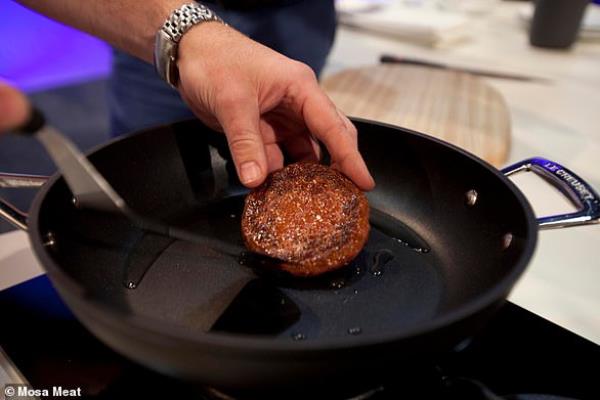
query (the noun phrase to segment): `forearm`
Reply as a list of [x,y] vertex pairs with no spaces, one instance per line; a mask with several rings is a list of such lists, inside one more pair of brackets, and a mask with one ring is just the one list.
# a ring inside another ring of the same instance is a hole
[[148,62],[152,62],[153,55],[154,37],[157,31],[162,25],[172,10],[189,1],[183,0],[45,0],[16,0],[16,1],[49,17],[68,25],[96,36],[127,52]]
[[[298,159],[317,159],[319,152],[318,138],[328,149],[333,165],[349,177],[364,191],[374,188],[374,182],[358,150],[356,128],[336,107],[319,86],[313,71],[307,66],[254,41],[233,29],[219,23],[211,22],[196,25],[183,36],[177,50],[178,88],[182,98],[196,115],[209,127],[224,130],[240,180],[248,187],[256,187],[264,181],[268,173],[283,167],[284,153]],[[153,61],[154,37],[171,12],[190,0],[16,0],[50,17],[101,38],[133,55],[149,62]]]

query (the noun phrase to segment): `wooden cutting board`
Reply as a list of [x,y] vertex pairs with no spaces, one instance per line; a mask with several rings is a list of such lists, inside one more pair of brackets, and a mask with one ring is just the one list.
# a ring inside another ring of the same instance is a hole
[[498,167],[504,165],[508,157],[510,146],[510,115],[504,100],[498,92],[478,77],[462,73],[415,66],[393,65],[387,64],[342,71],[325,78],[322,83],[323,87],[340,109],[348,115],[389,123],[422,132],[452,143],[471,152]]

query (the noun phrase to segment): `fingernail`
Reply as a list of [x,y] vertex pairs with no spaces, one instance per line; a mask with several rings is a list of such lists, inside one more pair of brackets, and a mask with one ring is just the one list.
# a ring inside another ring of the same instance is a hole
[[248,161],[241,164],[240,171],[241,179],[242,183],[247,184],[251,183],[259,179],[261,175],[261,171],[258,165],[255,161]]

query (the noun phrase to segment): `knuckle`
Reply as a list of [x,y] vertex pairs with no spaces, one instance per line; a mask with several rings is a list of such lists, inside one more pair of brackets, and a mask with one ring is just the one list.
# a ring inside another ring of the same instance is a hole
[[337,163],[342,166],[349,160],[351,160],[354,155],[354,152],[349,149],[348,150],[341,152],[336,160]]
[[353,123],[348,120],[347,125],[347,130],[348,132],[352,138],[357,138],[358,134],[358,133],[357,129]]
[[336,136],[342,134],[347,130],[345,123],[340,119],[338,119],[338,120],[332,123],[327,131],[331,134],[329,135]]
[[316,81],[317,79],[316,75],[312,68],[307,65],[307,64],[300,62],[296,62],[296,74],[302,79],[307,80]]
[[215,100],[216,104],[220,107],[224,107],[228,108],[237,106],[244,103],[248,101],[250,97],[248,93],[240,87],[230,86],[226,86],[217,91],[215,95]]
[[233,153],[237,153],[245,151],[249,149],[254,149],[260,144],[256,137],[253,133],[247,130],[242,129],[234,132],[229,133],[227,136],[230,149]]

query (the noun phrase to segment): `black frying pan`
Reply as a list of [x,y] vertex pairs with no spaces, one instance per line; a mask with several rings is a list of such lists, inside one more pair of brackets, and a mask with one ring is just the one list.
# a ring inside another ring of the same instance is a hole
[[[390,365],[405,367],[424,354],[447,352],[475,333],[503,301],[528,264],[535,247],[539,227],[557,227],[597,222],[600,214],[598,196],[580,178],[558,164],[539,159],[528,160],[503,172],[507,174],[530,168],[553,183],[583,209],[579,213],[536,220],[527,200],[505,175],[467,152],[427,136],[395,127],[355,119],[359,134],[359,147],[378,185],[369,195],[372,229],[368,243],[353,263],[335,273],[311,279],[292,278],[272,271],[264,262],[244,252],[240,232],[240,217],[245,191],[239,184],[229,161],[224,137],[193,120],[152,129],[112,142],[89,154],[92,162],[135,211],[228,243],[239,250],[236,254],[225,253],[200,242],[186,242],[143,231],[119,215],[78,209],[63,179],[58,174],[42,185],[27,220],[2,202],[2,213],[28,230],[35,253],[65,302],[89,330],[115,350],[155,370],[230,392],[252,393],[294,388],[285,394],[326,393],[330,387],[339,392],[355,393],[377,384],[390,372]],[[24,180],[14,176],[2,181],[6,187]]]

